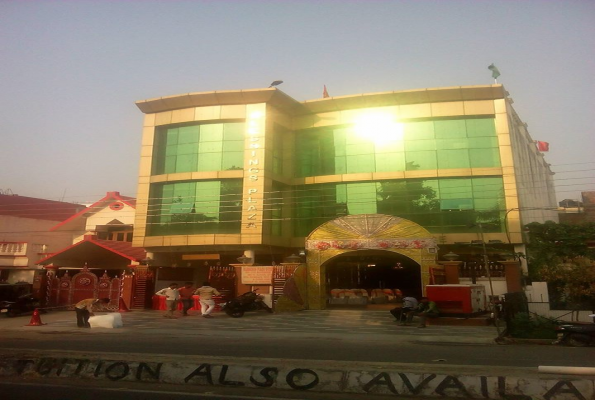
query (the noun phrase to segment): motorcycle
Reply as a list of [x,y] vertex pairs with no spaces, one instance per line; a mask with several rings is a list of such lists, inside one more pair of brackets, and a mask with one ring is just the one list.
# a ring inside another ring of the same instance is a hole
[[274,312],[264,301],[264,296],[260,295],[255,292],[259,289],[244,293],[240,296],[225,303],[222,309],[226,314],[234,318],[239,318],[243,316],[246,311],[252,311],[265,310],[270,313]]
[[[591,345],[595,345],[595,322],[590,324],[564,324],[560,325],[555,328],[558,338],[554,343],[555,344],[569,345],[575,347],[582,347]],[[589,316],[595,319],[595,313]]]
[[4,314],[8,317],[15,317],[20,314],[31,312],[40,307],[40,301],[34,297],[30,294],[26,294],[18,297],[15,301],[4,301],[0,302],[0,313]]

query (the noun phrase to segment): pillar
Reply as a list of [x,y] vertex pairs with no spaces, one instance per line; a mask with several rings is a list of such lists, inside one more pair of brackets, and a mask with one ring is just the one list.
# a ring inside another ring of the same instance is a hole
[[460,284],[459,275],[459,268],[463,261],[442,261],[438,263],[444,267],[445,278],[446,284]]
[[49,264],[44,266],[46,272],[45,276],[41,277],[39,283],[40,287],[37,295],[36,293],[35,282],[34,284],[33,291],[35,296],[40,299],[41,306],[48,307],[54,305],[52,302],[52,282],[57,275],[57,271],[59,270],[59,266],[53,264]]
[[504,266],[505,270],[505,276],[507,287],[507,293],[521,292],[523,291],[522,286],[522,280],[521,269],[518,261],[514,260],[508,261],[502,261],[498,262]]

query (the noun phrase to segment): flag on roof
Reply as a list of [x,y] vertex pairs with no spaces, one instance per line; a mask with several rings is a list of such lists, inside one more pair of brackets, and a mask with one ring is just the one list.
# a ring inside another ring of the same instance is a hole
[[495,79],[499,76],[501,75],[497,67],[492,63],[489,67],[488,65],[488,69],[492,71],[492,77]]
[[549,150],[549,142],[539,141],[534,142],[536,143],[537,147],[540,152],[548,152]]
[[324,85],[323,94],[323,98],[328,98],[330,97],[326,87],[326,85]]

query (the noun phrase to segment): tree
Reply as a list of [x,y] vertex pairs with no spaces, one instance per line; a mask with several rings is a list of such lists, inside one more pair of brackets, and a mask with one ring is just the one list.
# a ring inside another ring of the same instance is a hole
[[579,256],[562,263],[552,265],[542,269],[539,274],[541,279],[547,282],[549,287],[551,287],[551,293],[561,308],[580,309],[589,308],[595,310],[595,264],[591,259]]
[[560,224],[549,221],[543,224],[535,222],[527,225],[529,240],[527,248],[530,275],[534,279],[539,279],[547,282],[553,302],[562,308],[577,309],[587,307],[595,310],[595,249],[589,247],[588,243],[595,238],[595,223],[587,223],[579,225]]

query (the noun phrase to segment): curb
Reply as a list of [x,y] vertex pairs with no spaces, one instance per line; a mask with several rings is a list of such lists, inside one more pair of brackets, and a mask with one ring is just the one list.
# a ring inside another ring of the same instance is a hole
[[519,400],[583,400],[595,398],[595,377],[580,377],[565,375],[542,375],[536,369],[527,368],[385,363],[375,363],[249,358],[192,356],[183,358],[183,363],[171,356],[138,354],[72,352],[56,351],[1,350],[0,378],[88,379],[110,383],[119,381],[174,384],[179,385],[224,386],[279,389],[283,390],[378,395],[397,395],[417,397],[440,397],[474,399],[509,399],[513,397]]

